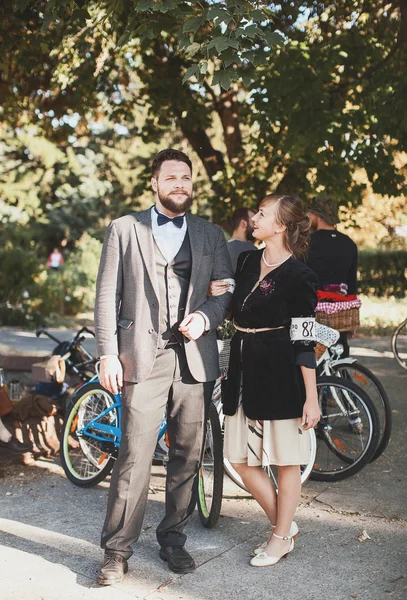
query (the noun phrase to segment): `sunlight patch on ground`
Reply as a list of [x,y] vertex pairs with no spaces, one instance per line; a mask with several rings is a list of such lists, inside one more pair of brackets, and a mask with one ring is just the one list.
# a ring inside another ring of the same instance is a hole
[[47,530],[24,523],[12,520],[0,518],[0,530],[5,533],[16,536],[20,538],[45,545],[65,552],[69,552],[86,557],[88,557],[90,551],[94,552],[95,548],[99,553],[99,546],[85,540],[72,537],[68,535]]
[[22,331],[20,332],[16,332],[16,336],[21,337],[35,338],[37,337],[35,333],[36,332],[28,332]]
[[394,358],[393,352],[388,351],[382,351],[384,352],[374,350],[369,348],[351,346],[351,356],[358,356],[373,357]]
[[46,458],[41,458],[37,460],[35,460],[35,466],[40,468],[65,477],[65,474],[61,466],[54,462],[55,461],[44,459]]

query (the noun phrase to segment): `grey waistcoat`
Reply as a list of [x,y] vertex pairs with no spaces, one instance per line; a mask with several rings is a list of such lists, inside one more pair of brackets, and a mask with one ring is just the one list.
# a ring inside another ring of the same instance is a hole
[[183,337],[178,330],[178,325],[185,315],[185,308],[191,273],[192,262],[190,242],[188,232],[187,232],[181,247],[174,259],[168,263],[163,256],[156,243],[154,241],[155,262],[158,282],[160,303],[159,322],[159,342],[158,347],[162,349],[173,334],[181,342]]

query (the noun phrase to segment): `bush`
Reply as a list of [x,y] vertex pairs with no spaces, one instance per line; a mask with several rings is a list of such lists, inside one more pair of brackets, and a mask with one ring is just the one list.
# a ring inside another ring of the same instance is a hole
[[358,293],[363,294],[368,296],[404,298],[406,294],[407,255],[407,250],[391,251],[380,251],[364,250],[359,253],[358,270]]
[[74,251],[65,261],[64,265],[58,270],[48,270],[41,275],[37,297],[37,308],[45,318],[52,313],[57,313],[61,315],[74,315],[94,308],[96,280],[102,245],[99,241],[84,233],[76,243]]
[[357,335],[377,336],[386,335],[391,335],[396,327],[404,320],[407,314],[407,298],[403,299],[397,299],[393,297],[387,298],[369,297],[361,295],[362,304],[360,314],[360,326],[357,331]]
[[4,325],[29,328],[34,328],[40,325],[43,320],[41,314],[36,311],[33,311],[29,303],[23,302],[15,304],[11,304],[10,302],[0,302],[0,325]]
[[34,249],[24,251],[20,248],[11,248],[3,252],[5,260],[1,263],[0,274],[0,280],[3,284],[3,292],[0,296],[0,325],[34,327],[41,323],[45,323],[50,314],[69,315],[75,315],[81,312],[92,310],[94,306],[96,280],[102,244],[87,234],[83,234],[80,240],[76,242],[74,250],[66,260],[62,268],[58,270],[49,269],[45,270],[39,265]]

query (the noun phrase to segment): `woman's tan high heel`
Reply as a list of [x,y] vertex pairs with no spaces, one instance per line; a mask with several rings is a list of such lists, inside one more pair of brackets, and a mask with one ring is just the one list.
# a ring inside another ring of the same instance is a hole
[[[299,530],[297,523],[293,521],[290,528],[289,537],[293,538],[295,542],[296,541],[297,541]],[[253,554],[257,555],[262,552],[267,545],[269,541],[266,541],[254,549]],[[273,529],[277,526],[271,524],[271,528]]]
[[294,549],[294,539],[290,536],[280,536],[274,533],[272,535],[279,539],[286,540],[290,540],[290,545],[288,550],[282,556],[278,557],[270,556],[265,552],[261,552],[252,558],[249,565],[257,567],[270,566],[274,565],[279,562],[282,558],[286,558],[289,553]]

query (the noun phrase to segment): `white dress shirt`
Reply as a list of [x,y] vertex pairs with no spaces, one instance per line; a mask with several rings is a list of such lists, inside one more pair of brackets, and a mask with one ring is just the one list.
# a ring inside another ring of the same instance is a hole
[[159,226],[157,221],[158,219],[158,215],[154,207],[152,207],[151,212],[152,233],[158,247],[167,262],[173,260],[178,253],[183,243],[187,230],[187,221],[185,217],[181,228],[180,228],[170,221],[164,224]]
[[[179,251],[183,243],[187,230],[187,220],[185,216],[182,227],[180,228],[170,221],[162,225],[158,226],[158,214],[153,206],[151,210],[152,233],[158,247],[165,259],[169,262],[175,258]],[[200,311],[195,311],[203,316],[205,321],[205,331],[210,330],[210,324],[207,315]]]

